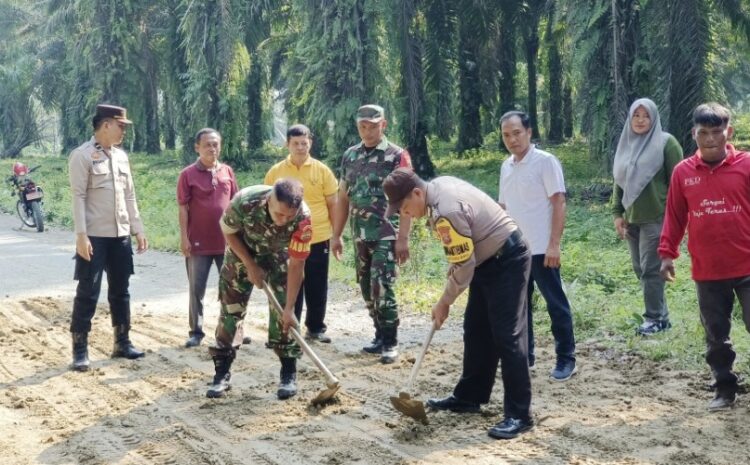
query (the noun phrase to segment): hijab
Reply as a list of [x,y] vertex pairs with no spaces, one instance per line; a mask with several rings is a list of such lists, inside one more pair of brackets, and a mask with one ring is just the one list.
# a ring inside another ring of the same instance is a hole
[[[626,209],[630,207],[662,167],[664,162],[664,148],[668,138],[668,134],[663,132],[659,114],[656,105],[651,99],[642,98],[633,102],[630,107],[628,117],[621,134],[617,147],[613,164],[613,172],[615,183],[623,189],[622,205]],[[651,121],[651,126],[648,132],[644,134],[637,134],[633,131],[631,123],[634,113],[639,107],[643,107],[648,113]]]

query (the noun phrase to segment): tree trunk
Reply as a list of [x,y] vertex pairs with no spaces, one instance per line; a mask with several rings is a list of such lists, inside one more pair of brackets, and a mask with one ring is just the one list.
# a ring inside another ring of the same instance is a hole
[[427,2],[425,14],[425,25],[427,36],[427,43],[425,61],[425,84],[428,91],[429,99],[429,109],[432,130],[440,140],[447,141],[452,137],[455,127],[455,120],[454,101],[456,81],[453,72],[455,60],[455,11],[453,6],[448,4],[448,0],[434,0]]
[[574,122],[573,119],[573,111],[572,88],[566,79],[563,88],[563,134],[565,139],[569,139],[573,137]]
[[[708,68],[711,39],[709,18],[710,8],[706,0],[688,0],[682,1],[668,0],[663,7],[668,14],[668,21],[664,28],[666,35],[664,44],[669,55],[669,61],[660,60],[661,68],[659,74],[665,80],[661,87],[669,90],[666,101],[666,118],[662,117],[662,123],[665,129],[674,135],[682,146],[686,155],[694,152],[697,148],[691,135],[692,121],[692,112],[697,105],[705,101],[708,93],[710,72]],[[679,44],[685,41],[685,37],[692,37],[690,47],[677,47],[672,44]]]
[[559,47],[559,39],[556,35],[553,28],[554,20],[554,7],[550,9],[545,35],[545,39],[547,43],[548,55],[548,81],[549,101],[548,105],[549,121],[549,131],[547,135],[548,141],[552,143],[559,143],[563,138],[563,121],[562,88],[563,74],[561,57]]
[[530,23],[524,39],[527,68],[527,77],[528,95],[527,112],[529,116],[532,130],[532,139],[540,139],[540,134],[538,125],[537,102],[537,56],[539,45],[538,22],[538,16],[534,15],[534,19],[530,19]]
[[221,74],[224,64],[218,62],[219,50],[219,45],[218,28],[221,27],[219,17],[217,10],[217,5],[215,1],[207,1],[205,7],[207,11],[205,16],[215,21],[208,27],[206,45],[204,52],[206,68],[210,76],[207,90],[208,98],[208,103],[207,110],[203,125],[212,124],[220,132],[223,128],[223,121],[221,116],[220,103],[220,92],[219,88],[221,80]]
[[173,108],[172,101],[168,91],[163,93],[163,105],[161,121],[163,125],[163,130],[165,142],[165,148],[168,150],[174,150],[176,146],[176,133],[174,117],[178,109]]
[[[515,7],[510,8],[503,8],[501,16],[502,24],[500,34],[500,46],[498,47],[499,57],[499,93],[500,101],[499,114],[501,115],[510,110],[514,110],[515,100],[515,88],[516,62],[517,62],[515,41],[517,32],[516,21],[517,15]],[[517,2],[510,2],[507,0],[500,5],[513,5]]]
[[147,41],[144,40],[146,70],[145,71],[145,85],[146,87],[143,100],[145,121],[145,151],[150,154],[157,154],[161,152],[160,141],[160,130],[158,108],[158,79],[157,66],[155,62],[155,57],[152,51],[147,49]]
[[168,0],[169,13],[167,17],[166,29],[167,53],[167,62],[162,81],[166,85],[162,119],[168,122],[165,126],[165,146],[170,147],[169,141],[171,137],[174,149],[179,141],[179,152],[183,163],[188,164],[194,161],[193,140],[193,126],[190,113],[185,111],[186,102],[185,97],[188,84],[188,76],[189,70],[183,38],[179,30],[180,19],[179,0]]
[[263,66],[261,62],[260,52],[254,51],[251,54],[251,62],[246,82],[247,102],[248,119],[247,134],[247,142],[249,150],[253,152],[262,147],[264,141],[263,118],[263,88],[264,90]]
[[[474,33],[473,27],[465,13],[466,9],[462,8],[463,12],[459,17],[459,47],[458,54],[459,66],[460,118],[458,130],[458,138],[456,150],[460,152],[481,146],[483,141],[481,130],[480,108],[482,101],[479,76],[478,49],[479,51],[478,40]],[[463,7],[466,2],[461,2]]]
[[358,28],[360,41],[360,45],[362,49],[361,60],[361,80],[363,92],[362,99],[362,103],[374,103],[371,99],[377,95],[378,75],[373,71],[380,68],[379,52],[365,14],[365,6],[366,0],[357,0],[355,5],[357,16],[359,19]]
[[426,137],[427,133],[426,116],[424,110],[425,105],[421,38],[417,35],[419,30],[414,24],[415,10],[414,0],[396,0],[397,23],[400,41],[401,63],[401,89],[402,99],[406,104],[404,131],[406,135],[407,149],[410,153],[415,171],[424,178],[434,178],[434,166],[429,156]]

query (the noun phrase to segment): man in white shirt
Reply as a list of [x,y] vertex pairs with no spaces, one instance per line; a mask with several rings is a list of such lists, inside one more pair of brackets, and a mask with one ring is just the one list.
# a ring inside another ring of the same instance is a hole
[[532,263],[527,296],[528,307],[529,365],[534,367],[535,361],[532,316],[532,296],[535,282],[546,302],[551,321],[557,358],[555,367],[550,374],[552,380],[565,381],[571,378],[577,371],[575,356],[575,341],[570,305],[563,289],[560,274],[560,243],[564,227],[566,206],[564,177],[560,163],[554,156],[535,147],[531,142],[532,132],[528,115],[519,111],[510,111],[502,116],[500,122],[503,142],[512,155],[503,162],[500,174],[499,203],[516,221],[531,247]]

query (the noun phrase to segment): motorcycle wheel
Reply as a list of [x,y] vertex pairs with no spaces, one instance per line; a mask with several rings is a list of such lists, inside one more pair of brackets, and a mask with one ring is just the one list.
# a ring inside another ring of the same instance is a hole
[[38,232],[44,232],[44,220],[40,202],[39,201],[35,201],[31,203],[33,218],[36,228]]
[[36,223],[33,216],[28,215],[23,201],[19,200],[17,202],[17,212],[24,225],[31,227],[35,227]]

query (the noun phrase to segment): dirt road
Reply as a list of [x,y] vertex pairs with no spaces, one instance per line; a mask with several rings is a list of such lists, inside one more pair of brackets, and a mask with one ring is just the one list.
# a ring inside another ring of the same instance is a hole
[[[551,340],[538,341],[542,349],[532,381],[537,428],[513,441],[495,441],[486,437],[486,429],[500,419],[502,392],[498,382],[491,403],[479,414],[429,413],[430,425],[419,424],[394,412],[388,400],[403,385],[430,322],[422,315],[406,314],[403,321],[401,362],[385,367],[358,350],[370,336],[369,323],[356,292],[338,285],[331,291],[330,328],[333,344],[314,346],[343,384],[338,403],[319,409],[307,405],[325,383],[310,361],[301,362],[300,395],[284,403],[275,399],[279,363],[263,345],[267,310],[263,293],[255,293],[247,329],[255,342],[242,348],[234,367],[233,389],[227,399],[211,400],[203,397],[213,369],[204,346],[199,349],[182,349],[187,330],[184,266],[181,257],[151,251],[136,258],[136,275],[132,281],[134,342],[148,351],[145,359],[135,361],[109,360],[112,338],[106,305],[99,307],[91,337],[92,370],[86,373],[69,372],[70,338],[67,330],[73,292],[72,270],[73,236],[69,231],[34,232],[18,229],[17,220],[0,214],[0,464],[225,464],[329,464],[681,464],[750,464],[750,428],[747,401],[741,397],[738,406],[726,413],[710,414],[704,408],[711,395],[706,374],[671,370],[668,362],[657,364],[607,350],[595,340],[579,343],[580,373],[566,384],[553,383],[546,378],[552,363]],[[447,395],[461,372],[461,319],[454,316],[434,340],[414,390],[418,398]],[[212,333],[218,312],[212,293],[207,311],[208,331]]]

